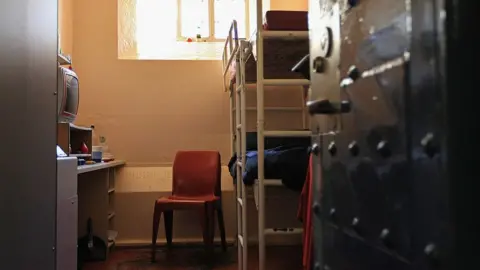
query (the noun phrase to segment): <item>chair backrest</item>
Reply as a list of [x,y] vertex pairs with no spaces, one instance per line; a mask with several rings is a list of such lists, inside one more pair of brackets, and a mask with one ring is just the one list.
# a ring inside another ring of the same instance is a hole
[[187,197],[220,196],[221,190],[221,168],[220,153],[217,151],[180,151],[176,154],[173,166],[173,181],[172,196]]

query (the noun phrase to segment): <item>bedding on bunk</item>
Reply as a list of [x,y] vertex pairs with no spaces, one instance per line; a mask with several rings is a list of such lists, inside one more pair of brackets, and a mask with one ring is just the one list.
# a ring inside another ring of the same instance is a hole
[[[274,148],[264,150],[264,171],[265,179],[279,179],[285,187],[292,190],[301,191],[305,182],[308,165],[309,153],[308,147],[296,147],[281,146]],[[253,185],[258,176],[258,151],[247,151],[246,156],[246,162],[244,162],[245,170],[243,177],[243,182],[247,185]],[[235,154],[229,162],[229,170],[235,184],[236,184],[236,161],[237,159]]]
[[[292,67],[303,57],[309,53],[309,38],[302,39],[264,39],[264,78],[271,79],[303,79],[302,75],[297,73],[291,72]],[[300,11],[267,11],[265,17],[264,29],[270,31],[308,31],[308,12]],[[245,68],[245,79],[248,84],[256,81],[256,60],[252,57],[248,57]],[[230,71],[230,85],[235,84],[236,66],[233,62]]]
[[[311,141],[309,137],[265,137],[264,141],[265,153],[265,179],[281,179],[282,183],[288,188],[300,192],[304,185],[307,168]],[[252,185],[257,177],[258,160],[257,151],[257,132],[246,132],[246,144],[247,158],[243,180],[246,185]],[[232,177],[235,184],[236,180],[236,164],[237,158],[234,153],[228,165]]]

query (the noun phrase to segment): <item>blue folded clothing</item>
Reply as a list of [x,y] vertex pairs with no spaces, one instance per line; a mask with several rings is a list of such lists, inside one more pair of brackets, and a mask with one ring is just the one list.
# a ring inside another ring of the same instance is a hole
[[[265,179],[281,179],[282,182],[287,188],[298,191],[302,190],[305,181],[309,157],[309,151],[308,147],[287,147],[281,146],[275,148],[264,150],[265,155],[264,168]],[[246,154],[246,161],[244,161],[245,168],[242,179],[246,185],[252,185],[258,177],[258,151],[248,151]],[[229,165],[230,173],[233,178],[234,183],[236,184],[236,155],[234,155],[230,161]]]

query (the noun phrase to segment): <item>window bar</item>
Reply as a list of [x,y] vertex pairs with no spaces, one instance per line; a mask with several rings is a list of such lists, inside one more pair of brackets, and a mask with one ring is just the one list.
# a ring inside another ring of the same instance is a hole
[[177,40],[181,40],[182,38],[182,32],[181,34],[182,28],[182,24],[181,20],[182,16],[181,9],[181,1],[183,0],[177,0]]
[[207,0],[209,5],[209,36],[208,41],[214,41],[215,39],[215,0]]
[[250,0],[244,0],[245,4],[245,38],[251,37],[250,36],[250,4]]

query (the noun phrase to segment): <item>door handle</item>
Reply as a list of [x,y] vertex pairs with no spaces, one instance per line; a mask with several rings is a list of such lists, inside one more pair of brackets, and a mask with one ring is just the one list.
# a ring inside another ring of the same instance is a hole
[[303,77],[309,80],[310,80],[310,68],[309,64],[310,60],[310,55],[308,54],[302,58],[292,69],[292,72],[296,72],[301,73]]

